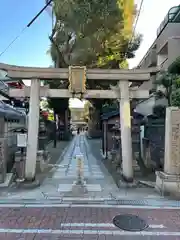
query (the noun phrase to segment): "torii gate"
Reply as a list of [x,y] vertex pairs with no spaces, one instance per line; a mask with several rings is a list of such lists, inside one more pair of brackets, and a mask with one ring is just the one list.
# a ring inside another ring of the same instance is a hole
[[[76,94],[80,88],[84,99],[95,99],[99,98],[108,99],[119,99],[121,132],[122,156],[122,169],[124,177],[129,181],[133,180],[133,168],[132,149],[131,128],[130,105],[130,99],[135,98],[140,99],[149,97],[149,91],[145,90],[129,90],[129,81],[142,82],[151,80],[151,76],[159,72],[159,68],[137,69],[126,70],[116,69],[87,69],[84,67],[72,67],[63,69],[61,68],[45,68],[23,67],[9,65],[0,63],[0,70],[3,70],[7,72],[7,77],[14,79],[31,79],[31,87],[26,86],[22,89],[10,89],[8,94],[12,97],[30,97],[30,105],[28,127],[28,136],[27,151],[25,173],[26,180],[33,181],[35,176],[38,136],[39,118],[39,97],[70,98]],[[101,81],[104,80],[108,80],[111,82],[119,80],[119,84],[116,92],[112,90],[86,90],[84,83],[80,78],[85,80],[88,79]],[[71,89],[51,89],[47,86],[40,87],[40,80],[61,80],[60,79],[71,80]]]

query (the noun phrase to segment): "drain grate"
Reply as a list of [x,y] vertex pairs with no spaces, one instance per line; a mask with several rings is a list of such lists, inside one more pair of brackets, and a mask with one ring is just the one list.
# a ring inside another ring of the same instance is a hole
[[113,222],[114,225],[119,228],[126,231],[134,231],[132,232],[138,231],[142,231],[147,228],[149,227],[145,220],[141,219],[139,216],[135,215],[128,214],[124,214],[122,215],[118,215],[114,217]]

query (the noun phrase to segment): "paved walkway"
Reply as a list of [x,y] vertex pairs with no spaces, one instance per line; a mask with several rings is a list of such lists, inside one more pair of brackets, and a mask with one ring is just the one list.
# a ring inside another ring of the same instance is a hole
[[[45,180],[44,180],[39,188],[32,190],[24,190],[12,189],[8,191],[1,192],[0,200],[4,199],[15,200],[46,200],[54,200],[61,201],[68,197],[68,201],[73,201],[75,196],[77,201],[83,199],[111,199],[111,195],[120,192],[109,173],[104,171],[97,161],[91,152],[91,150],[84,134],[75,136],[71,142],[63,155],[59,159],[52,169],[50,174],[49,172]],[[76,158],[75,158],[77,154],[81,154],[83,157],[83,176],[85,183],[85,187],[87,191],[84,193],[77,191],[76,194],[73,190],[73,186],[77,179],[77,162]]]
[[[50,174],[48,173],[46,178],[43,182],[40,187],[32,190],[11,189],[7,191],[1,191],[0,199],[0,203],[15,202],[35,202],[33,203],[41,202],[43,203],[53,201],[53,203],[83,203],[87,202],[112,204],[135,205],[147,205],[160,206],[164,205],[179,206],[179,202],[173,201],[169,202],[154,191],[156,190],[150,188],[118,189],[113,179],[104,166],[101,159],[97,159],[84,134],[75,136],[64,153],[59,159],[52,169]],[[85,192],[79,190],[79,188],[74,188],[75,183],[77,180],[77,162],[75,158],[77,154],[83,155],[83,173],[85,184]],[[98,144],[96,148],[99,148]]]
[[76,155],[83,155],[83,176],[85,183],[85,187],[88,191],[85,193],[77,192],[76,197],[90,197],[94,198],[101,197],[108,198],[112,192],[114,193],[119,191],[112,178],[106,171],[106,173],[102,170],[94,156],[92,154],[86,138],[84,134],[80,135],[77,135],[72,141],[60,165],[57,165],[53,172],[52,177],[44,181],[43,186],[47,188],[48,184],[49,185],[57,186],[56,187],[56,191],[52,187],[50,192],[49,189],[46,193],[48,197],[52,197],[55,193],[59,196],[68,197],[75,197],[75,192],[74,194],[73,188],[73,184],[78,180],[77,169],[78,169],[77,164]]

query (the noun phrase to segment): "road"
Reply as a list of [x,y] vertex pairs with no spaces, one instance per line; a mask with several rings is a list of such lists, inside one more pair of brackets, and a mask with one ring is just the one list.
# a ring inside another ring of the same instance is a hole
[[[133,238],[133,240],[157,240],[155,239],[171,240],[180,239],[180,207],[179,202],[165,201],[158,194],[158,199],[152,190],[146,188],[147,192],[143,189],[118,189],[109,173],[94,156],[85,136],[79,135],[73,139],[63,157],[62,161],[53,170],[50,176],[45,179],[39,188],[30,190],[22,190],[14,189],[14,192],[5,192],[4,199],[0,198],[0,240],[18,239],[19,240],[55,240],[59,239],[64,240],[129,240]],[[139,216],[145,220],[149,226],[146,230],[139,232],[124,231],[113,225],[113,217],[121,214],[133,214]],[[86,183],[87,193],[73,195],[72,186],[77,178],[77,163],[74,157],[79,154],[83,157],[83,175]],[[109,205],[114,203],[120,205]]]
[[[91,240],[127,240],[134,239],[153,240],[157,239],[170,240],[180,239],[180,209],[174,208],[170,209],[139,207],[139,208],[131,206],[92,205],[60,205],[56,206],[50,205],[41,206],[35,205],[20,206],[10,205],[11,206],[4,205],[0,205],[0,239],[3,240],[16,239],[37,240],[41,239],[42,240],[55,240],[59,239],[64,240],[72,239]],[[116,215],[126,213],[140,216],[149,223],[149,228],[147,230],[140,232],[135,232],[123,231],[113,225],[112,220]]]

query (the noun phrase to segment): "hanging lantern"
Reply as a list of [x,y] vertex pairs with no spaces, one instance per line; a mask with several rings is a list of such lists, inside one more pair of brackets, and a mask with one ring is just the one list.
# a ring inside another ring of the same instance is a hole
[[71,92],[73,96],[80,95],[81,98],[84,92],[85,94],[86,88],[86,67],[84,66],[70,66],[69,69],[69,88],[70,94]]

